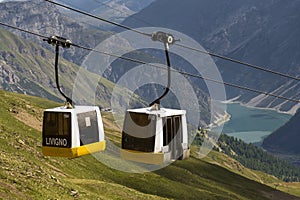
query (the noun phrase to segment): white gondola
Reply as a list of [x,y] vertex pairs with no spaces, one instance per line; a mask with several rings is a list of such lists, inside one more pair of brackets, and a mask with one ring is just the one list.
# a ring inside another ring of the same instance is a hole
[[142,163],[159,165],[179,159],[179,160],[188,159],[190,152],[188,142],[188,137],[186,117],[186,110],[180,110],[160,108],[160,102],[169,92],[171,84],[171,66],[169,52],[169,44],[174,44],[176,40],[175,40],[173,35],[162,32],[156,32],[152,34],[152,40],[164,43],[168,69],[168,83],[164,92],[160,97],[150,104],[149,108],[127,110],[125,117],[122,134],[122,148],[120,154],[123,159]]
[[51,156],[73,158],[97,152],[104,150],[106,145],[104,138],[104,132],[102,120],[99,108],[95,106],[76,106],[75,108],[69,109],[65,107],[59,107],[51,109],[44,110],[43,129],[42,135],[43,137],[43,144],[42,149],[43,155],[47,156]]
[[122,142],[121,157],[126,160],[149,164],[155,164],[157,165],[167,163],[179,159],[179,160],[188,159],[190,152],[188,142],[187,126],[186,121],[186,110],[178,110],[162,108],[158,110],[154,110],[151,108],[147,108],[127,110],[122,133]]

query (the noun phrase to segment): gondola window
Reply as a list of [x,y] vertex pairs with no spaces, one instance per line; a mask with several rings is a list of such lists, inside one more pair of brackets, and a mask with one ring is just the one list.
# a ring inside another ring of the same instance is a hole
[[146,152],[153,152],[154,150],[155,140],[156,120],[156,116],[152,115],[138,113],[130,112],[126,114],[125,119],[127,123],[124,125],[122,135],[122,148],[125,149]]
[[97,115],[95,111],[90,111],[92,112],[89,112],[77,114],[78,122],[79,126],[80,140],[80,144],[81,146],[97,142],[99,141],[99,132],[97,119]]
[[69,113],[49,112],[45,112],[44,114],[43,135],[44,133],[43,140],[43,146],[50,146],[63,147],[70,148],[71,146],[71,114]]

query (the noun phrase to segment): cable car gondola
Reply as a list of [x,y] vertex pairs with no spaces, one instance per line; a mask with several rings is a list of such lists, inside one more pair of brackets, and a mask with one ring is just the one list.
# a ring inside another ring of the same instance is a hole
[[42,153],[46,156],[51,156],[73,158],[104,150],[106,146],[106,143],[104,139],[104,132],[100,109],[96,106],[74,106],[73,101],[62,92],[59,85],[58,74],[58,66],[59,46],[67,48],[71,46],[71,42],[59,37],[54,36],[48,39],[48,42],[56,46],[55,73],[57,87],[62,96],[66,97],[66,105],[64,106],[45,110],[43,119],[42,142]]
[[120,154],[123,159],[141,163],[158,165],[170,162],[178,159],[181,160],[189,158],[190,151],[188,143],[188,137],[186,117],[186,111],[173,109],[160,108],[160,100],[168,94],[171,82],[170,75],[171,77],[171,67],[169,55],[169,44],[173,44],[175,41],[172,35],[161,32],[157,32],[152,35],[152,39],[155,41],[159,41],[164,43],[168,67],[168,85],[163,95],[156,100],[147,108],[135,109],[127,110],[125,116],[122,134],[122,146]]
[[64,106],[51,109],[44,110],[43,129],[43,145],[42,149],[43,155],[48,156],[66,157],[71,158],[77,157],[85,155],[104,150],[105,146],[103,126],[102,122],[99,108],[95,106],[78,106],[70,109]]

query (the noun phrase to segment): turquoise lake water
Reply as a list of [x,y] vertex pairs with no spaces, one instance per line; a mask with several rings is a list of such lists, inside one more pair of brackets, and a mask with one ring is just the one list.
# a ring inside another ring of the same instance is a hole
[[237,103],[232,104],[227,104],[227,111],[231,116],[231,120],[224,124],[223,132],[230,136],[232,136],[242,140],[248,143],[262,143],[263,139],[273,132],[285,124],[292,116],[287,114],[277,112],[273,110],[250,108],[241,105]]

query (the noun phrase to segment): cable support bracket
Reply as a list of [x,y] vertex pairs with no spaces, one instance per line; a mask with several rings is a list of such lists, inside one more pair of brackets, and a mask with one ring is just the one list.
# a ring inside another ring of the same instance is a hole
[[70,48],[72,44],[71,40],[68,40],[62,37],[58,36],[52,36],[47,39],[44,39],[44,41],[46,41],[50,44],[54,46],[60,46],[64,48]]
[[168,45],[173,44],[178,41],[179,41],[181,40],[176,40],[174,36],[172,34],[163,32],[161,31],[156,32],[152,33],[151,39],[154,41],[158,41]]

